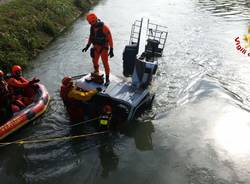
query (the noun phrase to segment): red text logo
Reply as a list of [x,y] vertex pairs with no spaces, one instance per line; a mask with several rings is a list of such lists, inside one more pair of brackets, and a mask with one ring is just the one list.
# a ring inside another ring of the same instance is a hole
[[243,42],[241,42],[240,37],[235,38],[236,49],[241,53],[250,57],[250,50],[247,49],[250,47],[250,25],[248,28],[248,33],[244,35],[243,36]]

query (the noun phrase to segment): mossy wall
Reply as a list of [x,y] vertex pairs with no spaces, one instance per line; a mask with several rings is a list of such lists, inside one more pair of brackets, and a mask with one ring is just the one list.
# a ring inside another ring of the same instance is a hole
[[80,15],[85,12],[99,0],[13,0],[8,3],[0,5],[0,68],[5,70],[14,64],[18,64],[25,68],[32,58],[48,45],[48,43],[56,37]]

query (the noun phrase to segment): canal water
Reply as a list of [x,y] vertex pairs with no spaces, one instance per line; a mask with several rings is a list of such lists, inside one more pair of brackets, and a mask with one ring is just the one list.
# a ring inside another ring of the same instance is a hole
[[[148,18],[155,23],[168,26],[169,33],[163,57],[159,61],[158,71],[152,87],[156,92],[156,97],[152,108],[131,124],[126,130],[108,135],[102,135],[69,141],[53,142],[34,144],[12,145],[0,148],[0,173],[1,183],[6,184],[46,183],[103,184],[151,183],[162,184],[246,184],[250,182],[250,59],[248,55],[250,48],[247,49],[245,54],[241,51],[236,49],[236,43],[242,47],[248,45],[243,39],[243,35],[248,33],[247,29],[250,24],[250,2],[246,0],[144,0],[137,1],[131,0],[103,0],[93,10],[100,18],[110,26],[113,36],[115,57],[110,60],[111,73],[122,78],[122,52],[129,39],[131,25],[135,19]],[[89,31],[89,26],[82,16],[41,54],[35,59],[34,63],[26,73],[28,77],[36,76],[45,84],[52,98],[49,108],[44,115],[21,130],[7,140],[14,140],[23,138],[34,139],[41,139],[50,137],[74,135],[95,132],[95,127],[88,125],[72,127],[59,95],[60,82],[65,75],[76,75],[92,71],[92,66],[89,54],[80,52],[87,42]],[[142,41],[141,52],[144,47]]]

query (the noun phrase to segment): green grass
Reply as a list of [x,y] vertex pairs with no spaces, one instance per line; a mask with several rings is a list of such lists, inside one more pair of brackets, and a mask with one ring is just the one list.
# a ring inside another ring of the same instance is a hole
[[10,2],[0,6],[0,68],[5,70],[14,64],[18,64],[24,67],[28,65],[32,58],[48,45],[48,43],[56,37],[81,14],[87,11],[94,4],[99,0],[92,0],[93,4],[88,0],[13,0]]

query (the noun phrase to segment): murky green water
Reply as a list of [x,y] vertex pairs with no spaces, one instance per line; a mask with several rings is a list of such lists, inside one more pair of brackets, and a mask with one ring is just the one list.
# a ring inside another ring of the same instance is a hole
[[[110,26],[113,34],[115,46],[115,57],[110,60],[112,73],[118,76],[122,76],[122,52],[129,39],[131,25],[134,20],[142,17],[149,18],[155,22],[169,27],[169,35],[163,57],[160,60],[159,70],[153,87],[157,92],[152,110],[144,115],[127,130],[122,133],[117,133],[110,136],[96,136],[74,141],[53,142],[38,144],[12,145],[1,149],[0,173],[1,183],[72,183],[76,184],[89,183],[125,183],[145,183],[222,184],[250,183],[250,113],[250,58],[236,49],[235,38],[240,37],[242,46],[245,44],[242,39],[243,35],[247,33],[247,28],[250,23],[250,3],[246,0],[157,0],[153,1],[147,0],[136,1],[132,0],[104,0],[93,11]],[[70,123],[59,95],[59,88],[61,80],[65,75],[75,75],[88,72],[93,69],[89,55],[81,52],[86,42],[89,31],[89,25],[81,18],[34,61],[34,65],[26,75],[39,77],[49,90],[52,100],[49,108],[45,115],[18,132],[11,139],[30,137],[42,138],[54,136],[65,136],[86,133],[95,131],[94,127],[87,125],[74,128],[69,128]]]

